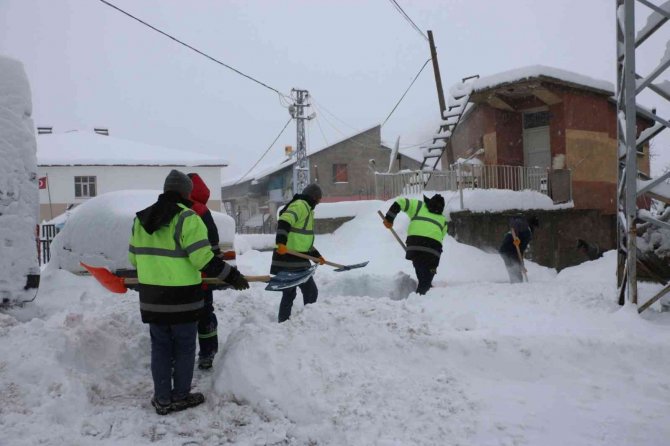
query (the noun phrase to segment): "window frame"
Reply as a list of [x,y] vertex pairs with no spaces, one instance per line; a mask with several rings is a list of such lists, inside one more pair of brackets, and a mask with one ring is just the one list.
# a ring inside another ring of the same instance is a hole
[[[332,163],[332,180],[333,184],[349,184],[348,173],[348,163]],[[340,177],[343,171],[345,178],[344,181],[338,181],[338,174]],[[338,168],[343,170],[338,170]]]
[[85,175],[74,175],[74,195],[75,199],[85,199],[92,198],[97,196],[97,176]]

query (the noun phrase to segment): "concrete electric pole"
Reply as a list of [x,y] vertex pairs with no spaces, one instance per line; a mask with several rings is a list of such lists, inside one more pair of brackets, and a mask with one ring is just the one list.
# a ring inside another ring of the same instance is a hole
[[297,145],[296,150],[296,161],[293,168],[293,194],[300,193],[310,182],[310,172],[307,155],[307,151],[305,133],[305,120],[311,120],[315,115],[305,116],[305,108],[311,106],[308,102],[309,98],[308,90],[292,89],[291,95],[295,103],[289,107],[289,112],[292,118],[296,120]]

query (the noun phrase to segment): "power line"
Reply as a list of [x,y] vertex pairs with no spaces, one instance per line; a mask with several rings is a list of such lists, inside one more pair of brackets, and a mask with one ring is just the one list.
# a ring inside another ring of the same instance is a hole
[[396,0],[389,0],[391,3],[396,9],[410,24],[427,42],[429,40],[425,33],[421,30],[409,16],[398,3]]
[[236,185],[246,177],[260,162],[269,152],[276,142],[281,136],[286,128],[293,118],[289,118],[289,119],[276,137],[259,159],[256,162],[245,174],[236,181],[233,185]]
[[423,65],[412,81],[398,101],[395,105],[391,111],[382,123],[381,126],[385,126],[384,125],[388,120],[397,108],[406,95],[421,73],[427,65],[432,59],[429,58]]
[[186,43],[138,18],[109,2],[105,0],[99,0],[104,4],[116,10],[133,19],[159,33],[190,49],[195,52],[215,62],[260,85],[275,92],[281,96],[286,96],[278,90],[258,80],[223,62],[209,55]]

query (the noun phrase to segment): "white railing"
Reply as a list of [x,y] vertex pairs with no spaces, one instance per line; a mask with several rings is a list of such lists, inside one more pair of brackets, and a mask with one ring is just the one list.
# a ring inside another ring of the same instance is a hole
[[549,195],[548,184],[548,172],[546,168],[497,165],[477,165],[464,164],[452,166],[448,171],[407,171],[395,173],[375,173],[375,190],[376,198],[385,200],[402,195],[420,194],[425,190],[434,191],[456,191],[470,188],[487,189],[501,189],[518,191],[523,190],[533,190]]

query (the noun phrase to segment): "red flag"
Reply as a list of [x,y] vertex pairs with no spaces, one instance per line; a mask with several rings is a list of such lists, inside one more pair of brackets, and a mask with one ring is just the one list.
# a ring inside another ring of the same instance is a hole
[[47,178],[46,176],[44,177],[40,177],[38,180],[38,188],[41,189],[46,189],[47,187]]

